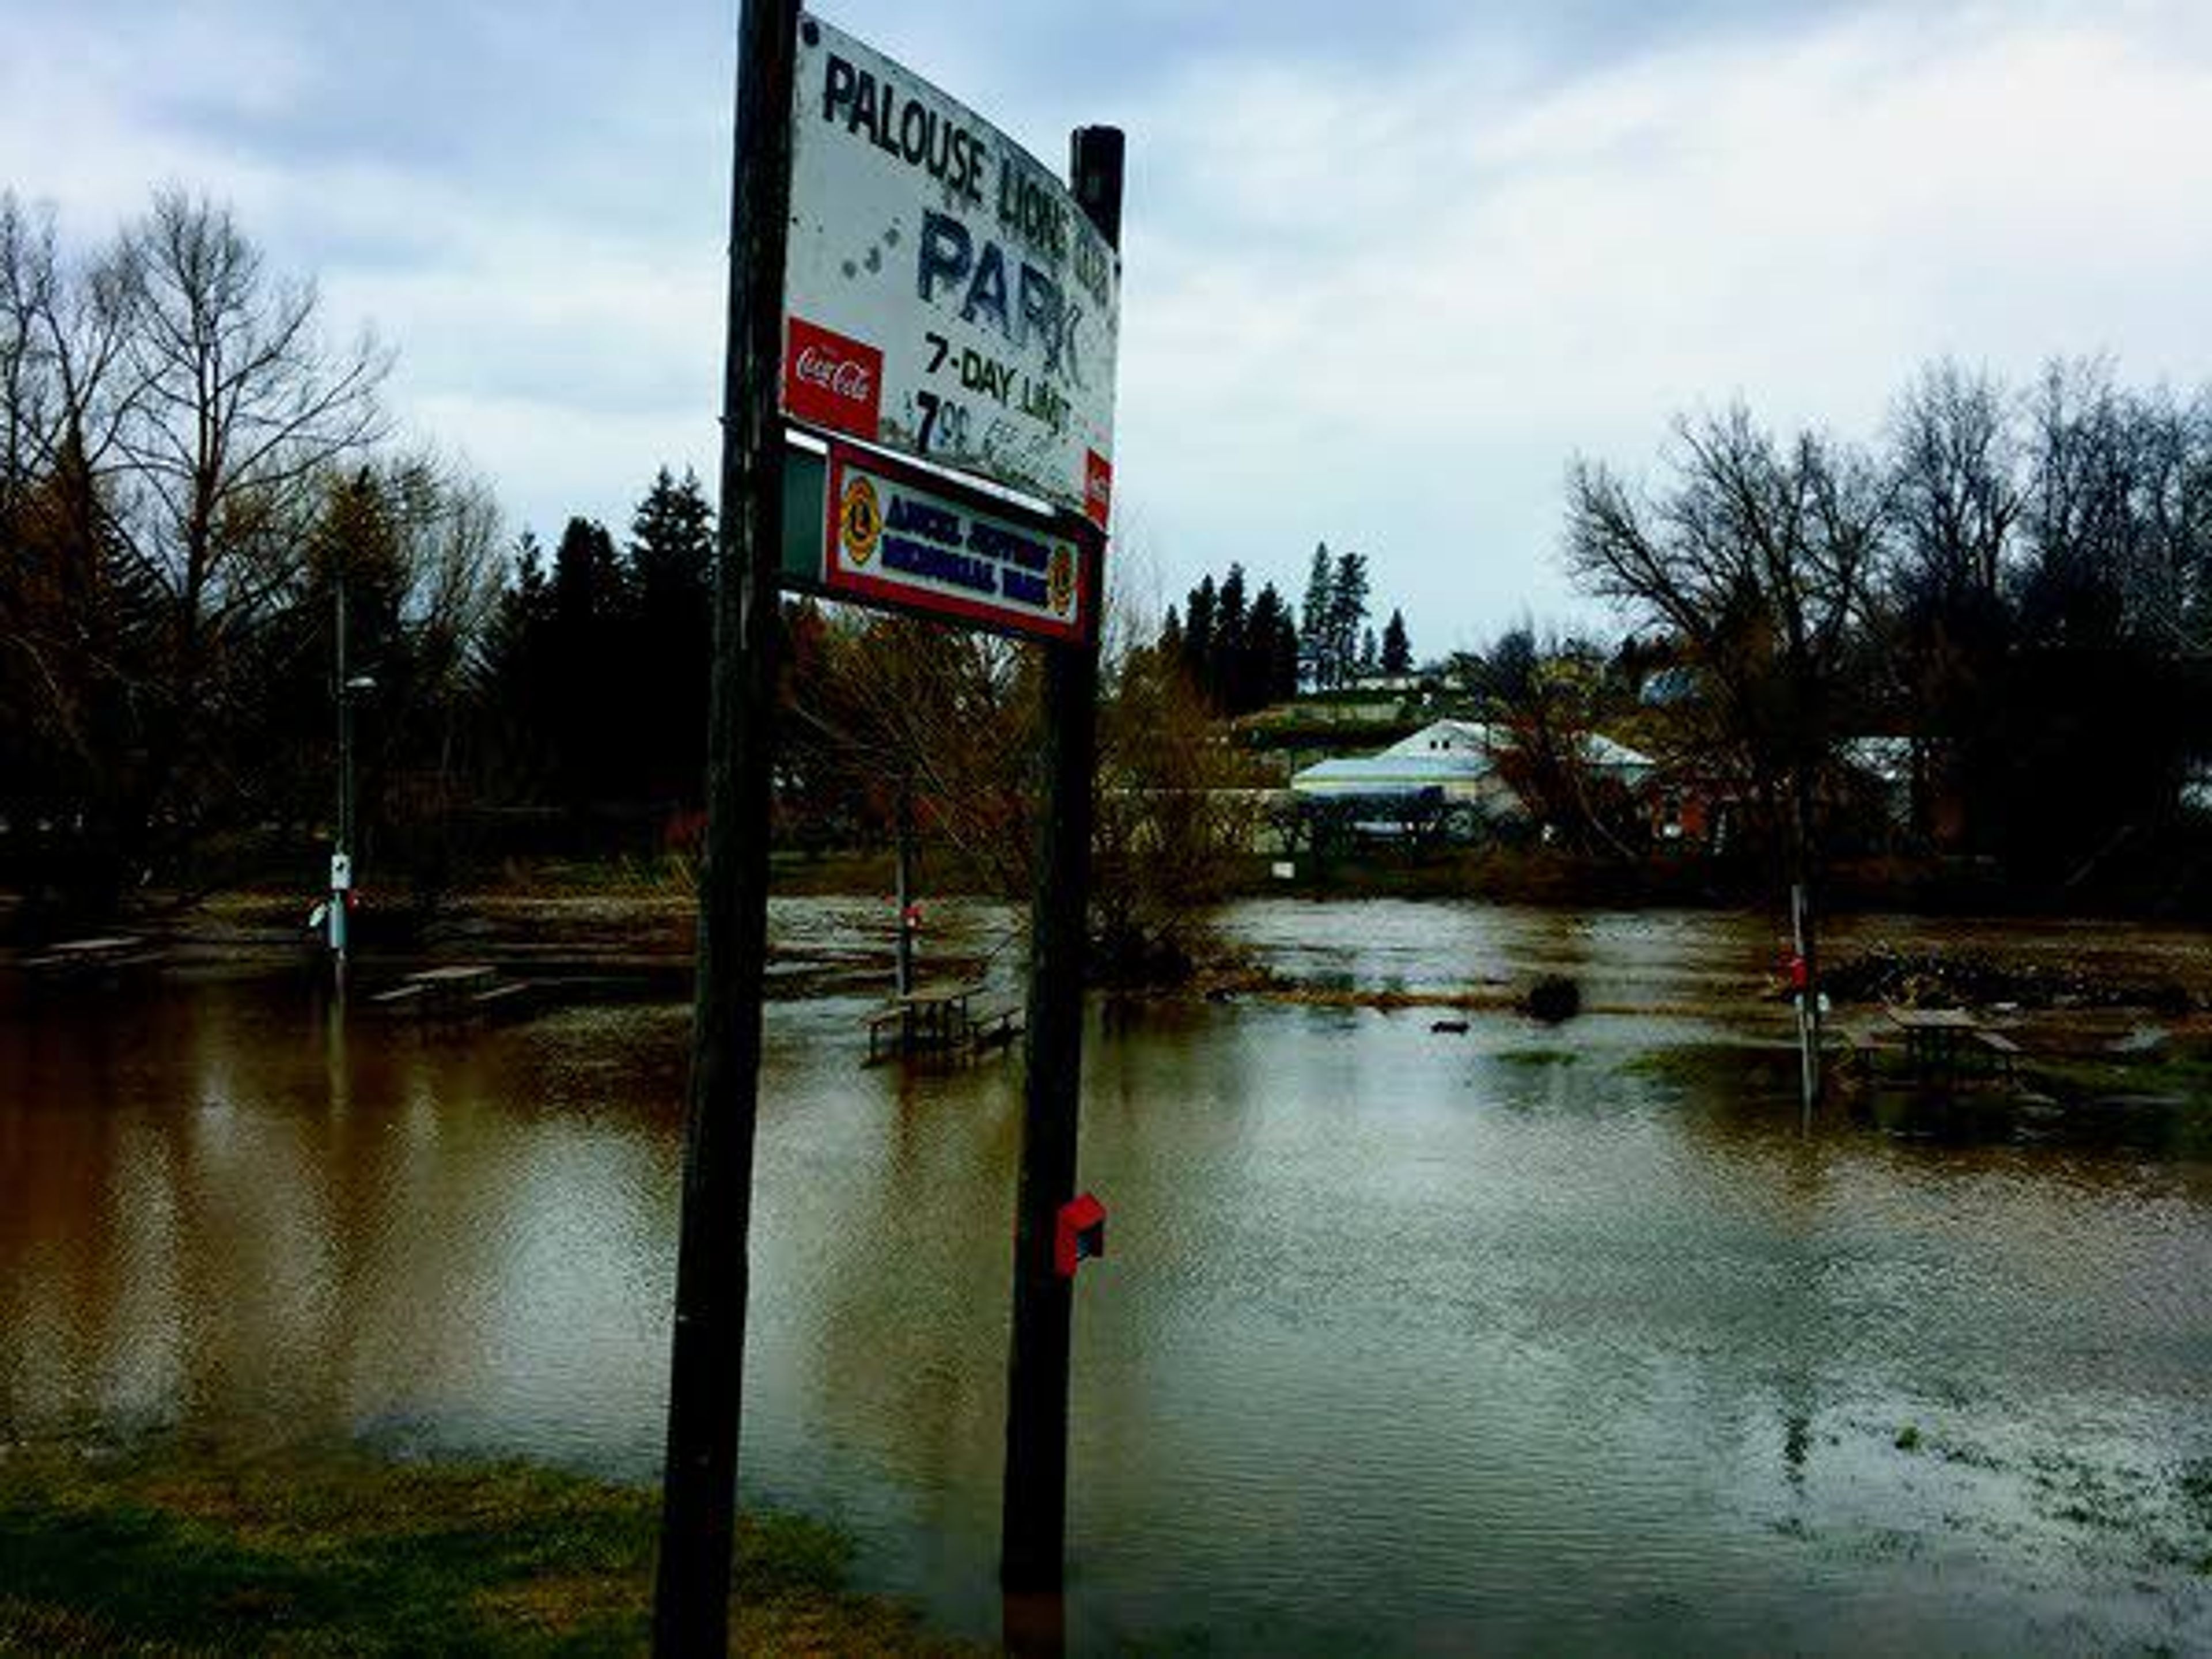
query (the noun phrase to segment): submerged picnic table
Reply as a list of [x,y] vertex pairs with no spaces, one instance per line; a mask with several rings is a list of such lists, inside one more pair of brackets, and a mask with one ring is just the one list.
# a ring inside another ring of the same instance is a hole
[[88,974],[151,963],[160,960],[160,951],[135,936],[119,935],[78,939],[54,943],[42,953],[25,957],[21,964],[27,969],[61,974]]
[[1012,1039],[1015,1011],[1012,1007],[977,1012],[972,1001],[985,988],[980,984],[939,982],[919,987],[893,996],[868,1019],[868,1059],[874,1061],[886,1034],[896,1032],[896,1052],[904,1054],[980,1049],[992,1042]]
[[410,1008],[425,1014],[442,1016],[476,1012],[498,1000],[518,994],[524,988],[517,984],[498,984],[496,969],[488,964],[462,963],[422,969],[407,975],[398,985],[377,994],[371,1001],[392,1008]]
[[2009,1077],[2020,1049],[2008,1038],[1989,1028],[1967,1010],[1957,1008],[1918,1009],[1887,1006],[1884,1016],[1905,1034],[1907,1060],[1916,1073],[1932,1081],[1946,1081],[1959,1073],[1962,1052],[1992,1063]]

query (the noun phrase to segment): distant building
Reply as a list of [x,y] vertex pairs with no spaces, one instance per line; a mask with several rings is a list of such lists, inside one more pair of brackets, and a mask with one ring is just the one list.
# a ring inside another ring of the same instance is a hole
[[[1514,741],[1509,727],[1494,723],[1448,719],[1437,720],[1372,755],[1330,757],[1294,774],[1290,786],[1297,795],[1312,799],[1416,797],[1434,790],[1448,806],[1475,807],[1484,817],[1527,817],[1526,806],[1498,769],[1497,762]],[[1613,775],[1633,789],[1654,769],[1650,757],[1597,733],[1584,733],[1579,740],[1584,763],[1596,771]]]

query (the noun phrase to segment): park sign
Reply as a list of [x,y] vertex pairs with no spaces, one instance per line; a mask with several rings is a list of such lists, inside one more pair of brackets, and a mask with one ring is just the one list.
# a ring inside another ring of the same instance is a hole
[[781,403],[789,419],[973,474],[1081,514],[1103,532],[1109,516],[1120,258],[1059,178],[994,126],[901,66],[810,15],[800,21],[793,100],[791,213],[786,257]]

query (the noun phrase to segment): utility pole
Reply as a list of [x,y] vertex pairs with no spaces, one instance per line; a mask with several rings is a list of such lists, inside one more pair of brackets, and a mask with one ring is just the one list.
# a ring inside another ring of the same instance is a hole
[[671,1367],[662,1521],[654,1585],[653,1651],[662,1659],[723,1654],[727,1650],[749,1267],[749,1233],[761,1043],[782,504],[779,397],[797,0],[740,0],[737,79],[705,865],[702,872],[693,1041]]
[[337,994],[342,1000],[345,993],[349,939],[347,902],[351,883],[350,860],[354,837],[353,823],[352,692],[348,661],[349,623],[347,586],[341,554],[335,586],[334,692],[337,707],[338,755],[337,823],[329,873],[326,922]]
[[[1067,1425],[1073,1279],[1061,1274],[1054,1260],[1059,1212],[1075,1195],[1092,808],[1098,649],[1095,628],[1087,643],[1045,647],[1043,772],[1046,788],[1033,896],[1023,1139],[1017,1206],[1000,1574],[1003,1589],[1017,1594],[1057,1591],[1061,1585],[1065,1550]],[[1071,140],[1071,179],[1075,196],[1110,247],[1119,248],[1125,138],[1119,128],[1079,128]],[[1094,595],[1103,572],[1103,533],[1085,537]]]

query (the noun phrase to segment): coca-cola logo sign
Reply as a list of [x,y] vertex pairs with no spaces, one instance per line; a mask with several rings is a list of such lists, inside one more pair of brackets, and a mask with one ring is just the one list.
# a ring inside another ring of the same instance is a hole
[[883,355],[878,349],[794,317],[789,319],[784,375],[784,404],[791,417],[808,423],[872,440],[877,437],[880,415]]
[[842,399],[864,404],[870,399],[874,381],[873,369],[857,358],[842,357],[811,343],[800,350],[794,362],[794,372],[799,380],[825,390]]

